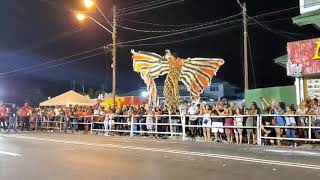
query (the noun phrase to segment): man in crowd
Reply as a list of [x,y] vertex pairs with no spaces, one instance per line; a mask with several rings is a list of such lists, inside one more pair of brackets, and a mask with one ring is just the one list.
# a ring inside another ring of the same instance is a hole
[[18,110],[16,106],[15,105],[14,103],[13,105],[8,108],[7,107],[9,119],[8,128],[8,132],[9,134],[11,129],[13,129],[17,134],[17,128],[16,130],[17,122],[17,110]]
[[31,108],[28,103],[25,103],[23,107],[22,108],[22,126],[21,131],[23,132],[25,128],[28,131],[30,131],[30,119],[31,113],[30,115],[31,109]]
[[5,105],[1,102],[0,103],[0,133],[1,131],[1,126],[3,126],[5,132],[6,128],[6,124],[5,120],[6,114],[6,109]]

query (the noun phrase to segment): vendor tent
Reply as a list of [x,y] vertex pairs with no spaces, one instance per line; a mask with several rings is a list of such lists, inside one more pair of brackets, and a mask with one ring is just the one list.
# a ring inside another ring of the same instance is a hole
[[91,106],[95,105],[95,102],[92,100],[72,90],[69,91],[64,93],[60,95],[48,100],[41,103],[40,102],[40,106],[63,106],[74,105],[87,106]]

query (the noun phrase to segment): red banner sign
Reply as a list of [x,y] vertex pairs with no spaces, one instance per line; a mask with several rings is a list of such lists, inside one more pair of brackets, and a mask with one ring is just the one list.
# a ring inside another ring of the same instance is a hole
[[300,41],[290,42],[287,45],[288,57],[287,68],[287,72],[288,76],[300,77],[316,75],[320,75],[320,56],[319,52],[320,48],[320,40],[319,38],[317,39],[304,40]]

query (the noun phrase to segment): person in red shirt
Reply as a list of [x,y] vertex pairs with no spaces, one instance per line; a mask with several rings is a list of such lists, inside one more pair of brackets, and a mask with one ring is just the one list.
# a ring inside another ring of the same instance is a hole
[[31,108],[28,103],[25,103],[23,107],[22,108],[22,124],[21,131],[23,132],[25,128],[28,131],[30,131],[30,124]]
[[4,130],[5,132],[6,130],[6,125],[5,121],[6,113],[6,108],[4,104],[2,103],[0,103],[0,133],[1,131],[1,124],[3,126]]

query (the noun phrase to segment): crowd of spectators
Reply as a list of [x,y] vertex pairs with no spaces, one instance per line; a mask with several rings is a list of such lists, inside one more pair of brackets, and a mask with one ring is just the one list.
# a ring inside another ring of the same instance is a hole
[[[264,145],[276,145],[280,146],[284,143],[292,147],[298,145],[296,141],[290,139],[286,141],[280,139],[284,134],[286,138],[309,138],[309,130],[306,128],[281,128],[281,126],[309,126],[309,115],[315,115],[311,117],[311,125],[319,128],[312,129],[310,136],[320,140],[320,107],[317,99],[312,100],[308,99],[300,104],[296,111],[293,105],[286,106],[284,102],[280,102],[277,104],[273,101],[269,104],[264,98],[261,110],[254,101],[248,108],[244,103],[238,107],[235,103],[224,100],[216,102],[215,104],[203,102],[199,104],[183,101],[180,106],[169,110],[164,104],[157,107],[139,106],[131,106],[116,108],[108,107],[104,108],[98,104],[92,107],[87,107],[75,105],[50,107],[33,108],[26,103],[20,108],[10,104],[0,103],[0,129],[10,133],[11,130],[17,132],[17,127],[21,127],[21,131],[29,131],[35,129],[53,132],[56,128],[66,133],[70,131],[74,133],[81,132],[87,133],[91,128],[94,133],[108,136],[111,135],[128,135],[132,129],[135,136],[149,136],[157,138],[166,138],[171,134],[179,137],[182,133],[182,123],[185,123],[187,137],[193,140],[197,138],[202,138],[208,142],[212,142],[235,143],[240,144],[244,142],[250,144],[257,144],[257,115],[262,114],[271,114],[262,118],[262,136],[270,138],[262,140]],[[169,120],[169,113],[171,116],[171,123]],[[299,117],[289,115],[303,115]]]

